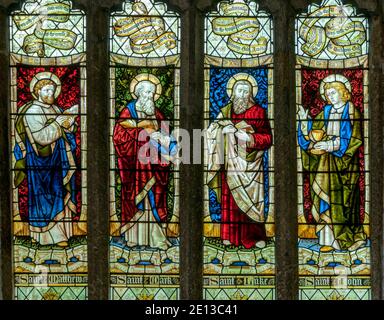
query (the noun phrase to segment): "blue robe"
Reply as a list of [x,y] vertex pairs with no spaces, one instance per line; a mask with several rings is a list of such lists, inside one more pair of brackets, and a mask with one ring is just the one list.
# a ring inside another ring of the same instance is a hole
[[[74,207],[76,203],[75,175],[68,171],[76,168],[70,168],[67,152],[65,148],[65,142],[68,141],[72,154],[75,155],[76,143],[75,135],[73,133],[63,132],[63,136],[57,140],[53,151],[43,155],[41,154],[37,155],[30,142],[28,136],[24,134],[24,143],[26,152],[24,160],[20,147],[17,143],[14,150],[16,161],[25,160],[23,171],[26,175],[28,184],[28,222],[33,227],[44,230],[52,222],[56,220],[58,215],[63,212],[66,204],[71,201]],[[68,182],[64,184],[64,179],[68,174],[72,175]],[[37,149],[40,150],[44,147],[37,145]],[[25,116],[21,115],[20,119]],[[47,147],[44,148],[46,153]]]

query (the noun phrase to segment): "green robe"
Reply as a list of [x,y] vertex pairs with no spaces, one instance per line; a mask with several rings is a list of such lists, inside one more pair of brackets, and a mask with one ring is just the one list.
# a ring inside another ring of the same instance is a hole
[[[316,232],[319,232],[325,225],[329,225],[333,231],[335,239],[339,242],[340,249],[345,250],[359,240],[366,240],[367,236],[364,232],[360,219],[360,202],[359,175],[360,170],[358,153],[359,147],[363,144],[360,112],[355,108],[350,101],[345,108],[342,116],[342,120],[352,120],[350,121],[340,121],[340,131],[341,145],[339,150],[334,152],[326,152],[321,155],[312,154],[310,150],[314,143],[306,146],[302,142],[309,141],[309,137],[304,137],[299,128],[299,141],[302,151],[302,160],[303,168],[310,172],[311,195],[313,202],[312,209],[312,213],[317,223]],[[318,114],[314,121],[309,126],[309,130],[320,129],[327,132],[328,120],[332,106],[327,104],[322,112]],[[321,141],[327,141],[333,139],[325,135]]]

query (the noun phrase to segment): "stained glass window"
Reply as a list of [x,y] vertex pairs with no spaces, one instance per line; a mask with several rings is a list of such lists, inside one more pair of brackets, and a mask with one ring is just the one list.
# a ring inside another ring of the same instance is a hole
[[205,20],[205,123],[206,127],[205,162],[204,260],[203,264],[204,284],[203,299],[242,300],[269,300],[275,298],[274,191],[273,136],[273,29],[271,16],[266,12],[259,10],[257,2],[241,0],[219,2],[216,11],[207,14]]
[[178,145],[174,134],[179,125],[179,89],[180,19],[177,13],[167,10],[166,5],[149,0],[127,1],[123,4],[123,10],[112,14],[110,21],[110,64],[111,101],[110,118],[111,127],[110,188],[111,205],[110,216],[110,261],[111,283],[110,298],[114,300],[126,299],[157,300],[179,299],[179,208],[178,204],[179,170],[177,162]]
[[14,298],[20,300],[30,300],[87,299],[87,279],[86,170],[86,129],[85,125],[86,97],[85,15],[82,11],[73,9],[70,1],[42,0],[24,2],[20,10],[12,13],[10,18],[11,50],[10,58],[11,82],[11,134],[12,152],[11,157],[13,185],[12,199],[13,229],[13,248]]
[[371,298],[370,283],[370,272],[369,185],[369,140],[368,69],[369,25],[365,16],[358,14],[353,6],[338,0],[323,0],[320,5],[310,5],[307,13],[300,14],[296,20],[296,68],[298,187],[299,257],[299,276],[300,300],[365,300]]

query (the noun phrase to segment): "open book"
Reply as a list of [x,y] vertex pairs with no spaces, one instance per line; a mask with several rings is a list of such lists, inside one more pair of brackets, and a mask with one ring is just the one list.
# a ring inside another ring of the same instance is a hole
[[69,120],[67,121],[75,121],[75,120],[78,115],[79,109],[79,105],[75,105],[71,107],[63,111],[62,117],[63,116],[67,116],[65,117]]
[[175,138],[171,135],[161,131],[156,131],[151,134],[151,136],[150,143],[154,146],[158,148],[162,155],[170,155],[172,156],[176,154],[177,150],[177,142]]
[[77,117],[79,110],[79,105],[75,105],[67,109],[63,112],[63,114],[68,115],[76,115]]
[[254,133],[253,127],[245,122],[243,119],[242,121],[241,121],[235,125],[236,128],[240,130],[246,131],[248,133]]
[[234,125],[238,130],[242,130],[247,132],[248,133],[254,133],[253,127],[250,125],[246,123],[247,122],[243,120],[237,123],[238,124],[233,124],[233,122],[229,120],[225,119],[226,120],[219,120],[218,122],[220,126],[224,127],[228,125]]

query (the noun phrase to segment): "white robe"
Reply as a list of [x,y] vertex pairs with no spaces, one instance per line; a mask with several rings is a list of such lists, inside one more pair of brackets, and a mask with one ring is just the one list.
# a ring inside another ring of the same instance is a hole
[[206,158],[207,174],[206,181],[207,185],[218,173],[224,160],[225,168],[227,175],[227,183],[236,202],[241,211],[245,213],[251,220],[258,222],[265,222],[264,211],[264,184],[263,157],[264,151],[260,150],[257,154],[254,161],[246,161],[247,154],[246,150],[247,146],[245,141],[240,142],[233,134],[228,134],[224,136],[222,132],[224,125],[229,124],[230,120],[219,120],[224,118],[221,112],[215,121],[208,128],[206,132]]

